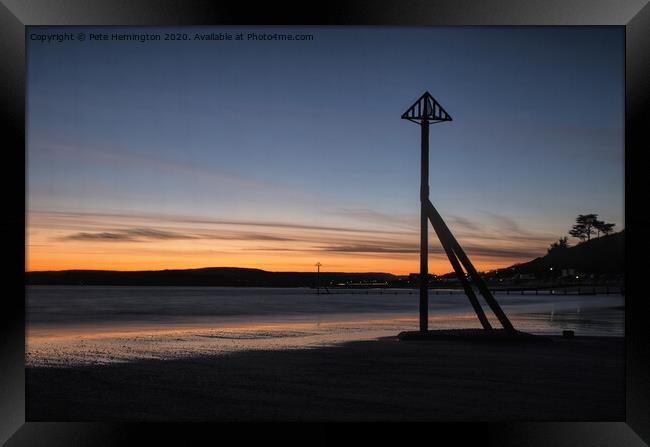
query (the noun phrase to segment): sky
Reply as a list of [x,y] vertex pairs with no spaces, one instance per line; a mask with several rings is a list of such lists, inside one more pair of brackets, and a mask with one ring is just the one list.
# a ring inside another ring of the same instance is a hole
[[[312,271],[320,261],[322,271],[377,271],[405,274],[419,271],[419,216],[420,126],[399,117],[427,89],[454,119],[430,127],[430,198],[479,271],[500,268],[544,255],[549,244],[566,234],[578,214],[594,213],[624,229],[624,35],[622,27],[428,27],[416,28],[384,27],[220,27],[168,28],[29,27],[27,31],[27,181],[26,271],[78,269],[144,270],[230,266],[282,271]],[[90,33],[156,33],[163,37],[170,32],[188,33],[188,40],[149,41],[89,40]],[[452,270],[431,227],[429,271],[438,275]],[[294,33],[314,35],[312,40],[276,41],[247,40],[248,33]],[[194,40],[194,35],[216,33],[244,33],[243,41]],[[40,41],[37,37],[66,32],[86,35],[85,41]]]

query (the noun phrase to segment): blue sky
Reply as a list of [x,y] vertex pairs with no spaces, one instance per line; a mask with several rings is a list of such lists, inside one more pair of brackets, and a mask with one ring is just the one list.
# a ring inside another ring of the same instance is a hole
[[[594,212],[623,229],[624,183],[624,34],[621,27],[554,28],[409,28],[387,27],[329,28],[320,27],[287,30],[314,34],[314,41],[277,42],[241,41],[80,42],[42,43],[28,40],[28,210],[39,245],[47,245],[48,219],[37,217],[53,212],[142,216],[176,216],[349,227],[368,232],[400,230],[417,232],[419,205],[419,128],[399,116],[427,89],[453,117],[453,122],[431,126],[430,168],[431,199],[453,230],[480,244],[499,247],[508,241],[481,239],[477,228],[509,230],[531,236],[530,247],[541,248],[566,233],[578,213]],[[183,32],[248,32],[262,28],[200,28]],[[29,33],[64,32],[59,28],[30,28]],[[73,28],[73,32],[98,32],[98,28]],[[109,28],[105,32],[136,32],[132,29]],[[86,231],[107,231],[111,228],[92,227]],[[78,231],[62,224],[60,231]],[[171,29],[156,28],[148,30],[163,33]],[[531,252],[522,249],[522,260]]]

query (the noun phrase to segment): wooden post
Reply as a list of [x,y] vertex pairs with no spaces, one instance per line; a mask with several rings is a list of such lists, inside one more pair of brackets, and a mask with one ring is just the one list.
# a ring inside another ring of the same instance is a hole
[[444,234],[446,239],[451,242],[451,247],[458,258],[467,271],[478,288],[481,294],[505,330],[509,332],[515,332],[514,328],[509,320],[474,267],[462,248],[453,235],[447,226],[444,221],[431,202],[427,200],[427,209],[432,226],[434,226],[440,234]]
[[426,204],[427,204],[429,195],[429,123],[425,118],[420,122],[421,130],[421,182],[420,189],[421,211],[421,227],[420,250],[420,298],[419,302],[420,320],[420,331],[424,332],[428,331],[428,228]]
[[[420,320],[420,332],[428,331],[428,220],[430,221],[443,245],[452,265],[481,322],[486,330],[491,327],[462,269],[464,268],[506,331],[514,332],[512,325],[494,298],[487,286],[474,267],[465,253],[449,230],[444,222],[429,200],[429,124],[434,123],[453,121],[451,117],[429,93],[425,92],[401,117],[421,126],[421,183],[420,190],[421,212],[420,263],[420,298],[419,302]],[[449,289],[450,294],[454,293]]]
[[434,226],[435,231],[455,272],[457,277],[470,301],[471,304],[476,314],[484,329],[488,330],[493,329],[487,318],[471,286],[468,281],[466,276],[456,256],[451,247],[451,242],[448,237],[444,233]]

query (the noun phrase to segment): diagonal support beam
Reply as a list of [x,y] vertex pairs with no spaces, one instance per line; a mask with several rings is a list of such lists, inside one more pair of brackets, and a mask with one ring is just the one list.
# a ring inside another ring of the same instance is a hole
[[509,320],[478,273],[465,253],[431,202],[427,199],[425,204],[428,216],[437,234],[443,234],[446,241],[450,244],[452,249],[469,274],[487,303],[506,331],[511,332],[515,332],[514,328]]
[[432,225],[445,251],[450,262],[453,267],[457,277],[464,288],[465,293],[468,297],[475,312],[484,329],[491,330],[492,328],[474,292],[466,277],[465,273],[462,268],[455,254],[452,249],[452,243],[444,232],[440,231],[432,222]]

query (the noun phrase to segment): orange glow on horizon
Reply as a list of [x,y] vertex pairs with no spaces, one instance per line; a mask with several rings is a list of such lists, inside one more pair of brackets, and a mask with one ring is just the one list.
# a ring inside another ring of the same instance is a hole
[[[89,270],[114,270],[127,271],[229,267],[256,268],[271,271],[314,271],[316,261],[323,264],[322,272],[383,272],[401,275],[419,272],[419,238],[416,230],[369,230],[346,227],[321,227],[288,223],[226,222],[218,221],[204,222],[190,219],[115,215],[47,213],[34,212],[28,215],[28,225],[26,233],[26,271]],[[482,271],[505,267],[532,259],[529,253],[531,245],[541,254],[545,251],[546,243],[524,241],[520,242],[462,234],[459,240],[477,269]],[[430,240],[429,272],[438,275],[453,271],[437,241],[434,236]],[[516,256],[523,248],[529,251],[524,254]]]
[[[210,267],[229,267],[252,268],[281,272],[296,272],[313,271],[315,262],[320,261],[323,265],[321,272],[383,272],[398,275],[406,275],[419,272],[419,258],[416,254],[409,257],[412,259],[387,259],[380,256],[373,258],[365,256],[351,259],[343,256],[301,255],[286,256],[276,255],[260,255],[255,257],[247,254],[222,257],[188,259],[184,257],[170,257],[152,254],[141,254],[135,253],[125,256],[69,254],[64,257],[53,254],[39,253],[32,249],[27,252],[26,271],[101,270],[136,271],[175,269],[192,269]],[[477,257],[471,260],[477,269],[481,271],[507,267],[522,260],[514,259],[504,263],[504,259],[486,259]],[[439,275],[451,272],[452,268],[447,258],[429,257],[429,273]]]

